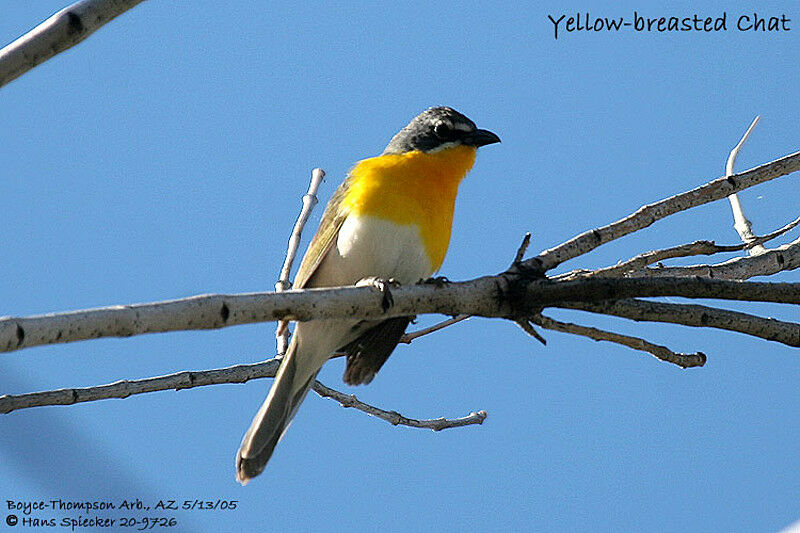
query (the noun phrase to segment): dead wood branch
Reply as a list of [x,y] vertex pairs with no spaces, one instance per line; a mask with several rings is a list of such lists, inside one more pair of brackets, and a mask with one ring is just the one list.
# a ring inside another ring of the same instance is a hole
[[0,50],[0,88],[43,62],[81,42],[102,26],[121,14],[142,2],[144,0],[82,0],[62,9],[34,28]]
[[704,366],[707,357],[701,352],[688,354],[675,352],[664,346],[655,344],[640,338],[571,323],[559,321],[543,315],[536,315],[531,317],[531,321],[544,328],[560,332],[573,334],[586,337],[598,341],[607,341],[648,353],[661,360],[685,368]]

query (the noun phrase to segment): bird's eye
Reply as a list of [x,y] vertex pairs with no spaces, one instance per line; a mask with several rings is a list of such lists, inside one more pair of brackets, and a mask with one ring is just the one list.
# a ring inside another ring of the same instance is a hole
[[446,138],[450,136],[451,132],[451,128],[446,123],[440,122],[434,127],[434,131],[436,135],[440,138]]

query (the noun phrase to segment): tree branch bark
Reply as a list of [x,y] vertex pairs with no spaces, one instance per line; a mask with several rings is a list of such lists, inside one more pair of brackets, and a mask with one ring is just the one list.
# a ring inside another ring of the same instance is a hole
[[553,248],[544,251],[523,263],[530,268],[546,272],[566,261],[587,253],[601,245],[652,225],[656,221],[679,212],[730,196],[731,194],[790,173],[800,170],[800,152],[795,152],[772,162],[759,166],[736,175],[717,179],[697,188],[642,207],[632,214],[611,224],[585,232]]
[[678,277],[697,276],[719,279],[738,280],[744,280],[759,276],[768,276],[784,271],[794,270],[800,267],[800,236],[793,241],[755,256],[735,258],[721,263],[709,265],[707,264],[695,265],[645,268],[636,273],[640,276],[657,277]]
[[81,0],[59,11],[34,28],[0,50],[0,88],[43,62],[81,42],[102,26],[121,14],[142,2],[144,0]]
[[679,304],[631,299],[595,302],[566,302],[557,306],[562,308],[573,309],[614,316],[639,321],[644,321],[670,323],[693,327],[706,327],[736,332],[795,347],[800,347],[800,324],[733,311],[695,304]]
[[688,354],[675,352],[667,347],[655,344],[640,338],[571,323],[559,321],[543,315],[534,315],[530,320],[541,327],[555,331],[583,336],[596,341],[607,341],[651,354],[658,359],[685,368],[704,366],[707,357],[701,352]]
[[[557,279],[564,279],[591,272],[593,276],[613,277],[639,274],[650,265],[669,259],[740,251],[760,245],[781,236],[800,224],[799,217],[783,227],[767,235],[759,237],[754,236],[746,243],[735,245],[718,245],[711,241],[702,240],[658,250],[645,252],[616,265],[591,271],[571,272],[556,276]],[[762,247],[762,254],[767,251]]]
[[392,288],[394,305],[386,311],[382,306],[383,294],[375,287],[347,287],[229,295],[202,295],[171,301],[110,307],[29,317],[5,317],[0,319],[0,351],[8,352],[39,345],[70,342],[102,337],[125,337],[138,334],[185,330],[212,329],[264,321],[357,318],[385,318],[430,313],[516,319],[534,314],[542,307],[551,307],[563,302],[613,300],[636,297],[659,297],[666,296],[800,304],[800,283],[779,283],[721,280],[693,277],[582,278],[570,280],[528,279],[510,273],[441,286],[425,284]]
[[[126,398],[132,395],[165,390],[180,390],[209,385],[231,383],[243,383],[253,379],[274,377],[280,365],[280,358],[274,358],[263,362],[202,371],[184,371],[156,377],[133,380],[123,380],[104,385],[82,388],[68,388],[49,391],[0,396],[0,413],[6,414],[16,410],[49,405],[66,405],[115,398]],[[439,418],[419,420],[405,417],[394,411],[387,411],[358,400],[354,395],[347,395],[316,381],[312,389],[320,396],[332,399],[344,407],[356,409],[395,425],[399,425],[436,431],[476,424],[482,424],[488,415],[483,411],[473,412],[466,416],[454,419]]]

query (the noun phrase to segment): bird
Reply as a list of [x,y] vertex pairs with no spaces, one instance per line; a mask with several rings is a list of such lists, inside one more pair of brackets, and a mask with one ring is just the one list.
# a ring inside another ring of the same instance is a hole
[[[388,283],[410,284],[430,278],[442,265],[450,240],[456,195],[460,183],[474,165],[477,148],[501,141],[495,133],[477,127],[473,121],[450,107],[438,106],[425,110],[393,136],[381,155],[361,160],[353,166],[326,206],[318,229],[310,243],[295,277],[294,288],[319,288],[372,282],[385,290]],[[343,378],[348,385],[366,384],[370,382],[394,349],[413,317],[398,317],[382,320],[316,320],[298,323],[265,401],[255,416],[242,441],[236,460],[237,480],[243,485],[262,472],[324,364],[334,354],[346,354],[346,367]]]

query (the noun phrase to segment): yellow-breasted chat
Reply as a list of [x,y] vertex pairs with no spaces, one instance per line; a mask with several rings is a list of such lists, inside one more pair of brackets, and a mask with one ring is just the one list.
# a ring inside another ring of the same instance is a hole
[[[441,267],[449,244],[455,201],[459,184],[473,166],[477,148],[500,141],[499,137],[488,130],[478,129],[470,119],[449,107],[433,107],[420,114],[394,136],[380,156],[362,160],[353,167],[326,207],[320,225],[305,254],[294,282],[295,289],[351,285],[368,278],[393,279],[400,283],[412,283],[428,278]],[[386,320],[317,320],[298,323],[269,393],[244,437],[237,456],[237,480],[243,484],[261,473],[323,365],[335,352],[347,355],[344,381],[351,385],[369,383],[394,349],[412,317],[398,317]]]

